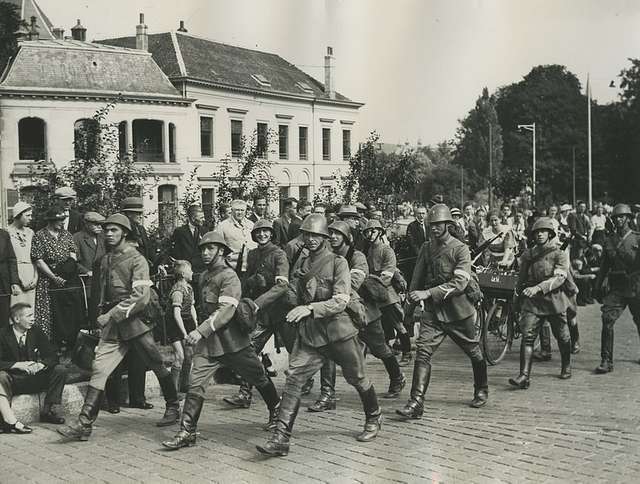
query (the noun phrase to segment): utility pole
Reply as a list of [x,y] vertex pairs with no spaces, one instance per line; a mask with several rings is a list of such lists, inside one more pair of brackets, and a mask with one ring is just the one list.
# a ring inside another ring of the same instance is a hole
[[462,209],[464,205],[464,168],[465,167],[461,166],[461,191],[460,208]]
[[573,205],[575,208],[576,204],[576,165],[575,150],[575,146],[573,146],[572,149],[573,174],[572,181],[572,185]]
[[489,209],[491,210],[493,207],[493,190],[492,186],[493,178],[492,160],[493,156],[492,129],[491,124],[489,124]]

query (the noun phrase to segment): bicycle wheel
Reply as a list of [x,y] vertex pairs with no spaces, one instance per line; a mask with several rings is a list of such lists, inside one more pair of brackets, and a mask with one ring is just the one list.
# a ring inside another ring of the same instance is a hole
[[496,365],[503,359],[507,352],[513,338],[513,327],[509,322],[512,314],[512,310],[510,302],[498,299],[494,301],[488,310],[483,322],[482,341],[483,350],[485,358],[490,365]]

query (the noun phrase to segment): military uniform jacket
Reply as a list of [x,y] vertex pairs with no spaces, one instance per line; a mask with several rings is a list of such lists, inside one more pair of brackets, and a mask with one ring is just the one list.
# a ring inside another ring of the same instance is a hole
[[[381,318],[381,312],[376,303],[367,298],[362,297],[358,292],[369,273],[368,263],[364,254],[358,250],[354,250],[353,253],[347,260],[350,269],[351,283],[351,298],[356,298],[360,299],[365,308],[366,322],[367,324]],[[348,247],[343,247],[340,255],[347,257],[349,251]]]
[[[397,269],[397,265],[395,253],[391,247],[378,240],[369,247],[367,254],[367,262],[371,273],[378,276],[389,279],[393,276]],[[380,308],[388,305],[400,302],[400,297],[389,281],[387,288],[388,295],[387,300],[379,303]]]
[[438,321],[443,322],[453,322],[465,319],[475,314],[475,307],[466,295],[465,290],[471,277],[471,259],[469,249],[464,243],[450,235],[443,244],[428,240],[421,248],[417,258],[409,290],[411,291],[428,289],[432,296],[425,301],[425,309],[435,314]]
[[[310,305],[313,309],[311,316],[303,319],[298,326],[299,335],[303,343],[313,347],[321,347],[337,341],[342,341],[355,336],[358,332],[351,319],[344,310],[350,300],[351,284],[351,278],[348,264],[345,258],[334,253],[326,246],[298,260],[292,272],[292,276],[287,297],[288,302],[293,306]],[[309,272],[312,268],[315,276]]]
[[250,338],[235,321],[233,317],[241,296],[241,283],[235,271],[226,265],[218,265],[213,268],[209,268],[201,275],[199,288],[201,292],[199,316],[201,323],[197,329],[204,337],[196,346],[196,352],[210,358],[218,357],[225,354],[234,353],[243,349],[250,345]]
[[145,324],[141,318],[143,312],[150,300],[150,294],[152,283],[149,276],[149,267],[147,261],[134,245],[128,242],[124,242],[114,250],[106,254],[100,262],[99,279],[100,311],[108,316],[108,321],[102,331],[102,340],[109,342],[127,341],[149,331],[150,327]]
[[560,314],[566,311],[571,304],[570,300],[562,286],[568,277],[569,263],[566,252],[559,249],[553,244],[549,243],[544,246],[535,246],[525,251],[520,261],[520,269],[517,287],[518,295],[527,287],[538,286],[542,290],[532,298],[521,296],[521,310],[542,316],[547,315]]
[[601,266],[596,287],[600,287],[604,278],[608,276],[609,282],[609,287],[625,297],[640,297],[640,259],[637,252],[640,248],[640,233],[630,230],[621,236],[616,232],[606,238]]
[[243,296],[253,299],[260,309],[258,315],[268,318],[268,314],[272,314],[274,304],[287,292],[289,279],[289,264],[285,252],[273,243],[273,241],[250,251],[248,255],[248,267],[246,276],[243,282]]

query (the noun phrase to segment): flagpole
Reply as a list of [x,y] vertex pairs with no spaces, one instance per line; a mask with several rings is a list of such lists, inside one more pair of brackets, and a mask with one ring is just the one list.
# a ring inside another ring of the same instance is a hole
[[588,205],[590,210],[594,209],[593,208],[592,187],[592,151],[591,128],[591,92],[589,80],[589,73],[587,79],[587,86],[588,108]]

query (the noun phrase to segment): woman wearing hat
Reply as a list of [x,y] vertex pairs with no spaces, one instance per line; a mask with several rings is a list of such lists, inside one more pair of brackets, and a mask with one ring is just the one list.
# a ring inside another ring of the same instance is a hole
[[12,245],[16,256],[20,290],[18,294],[11,297],[11,305],[21,302],[30,304],[33,308],[35,305],[36,284],[38,280],[36,267],[31,258],[31,249],[34,232],[29,226],[32,219],[32,207],[27,203],[23,202],[19,202],[12,208],[12,222],[8,229]]
[[494,240],[487,248],[484,253],[483,260],[485,265],[496,264],[501,267],[509,268],[513,264],[514,258],[514,251],[516,244],[511,228],[500,223],[500,214],[495,210],[490,212],[488,216],[489,226],[481,231],[479,243],[481,246],[485,241]]
[[36,287],[35,310],[35,324],[42,329],[53,342],[72,344],[77,334],[77,329],[71,321],[70,314],[63,314],[56,310],[52,303],[53,297],[49,290],[62,289],[68,281],[59,274],[59,268],[71,259],[75,261],[77,250],[72,236],[68,231],[64,230],[63,225],[67,215],[63,207],[59,205],[53,205],[47,212],[45,218],[47,225],[36,233],[33,239],[31,257],[35,262],[40,274]]

